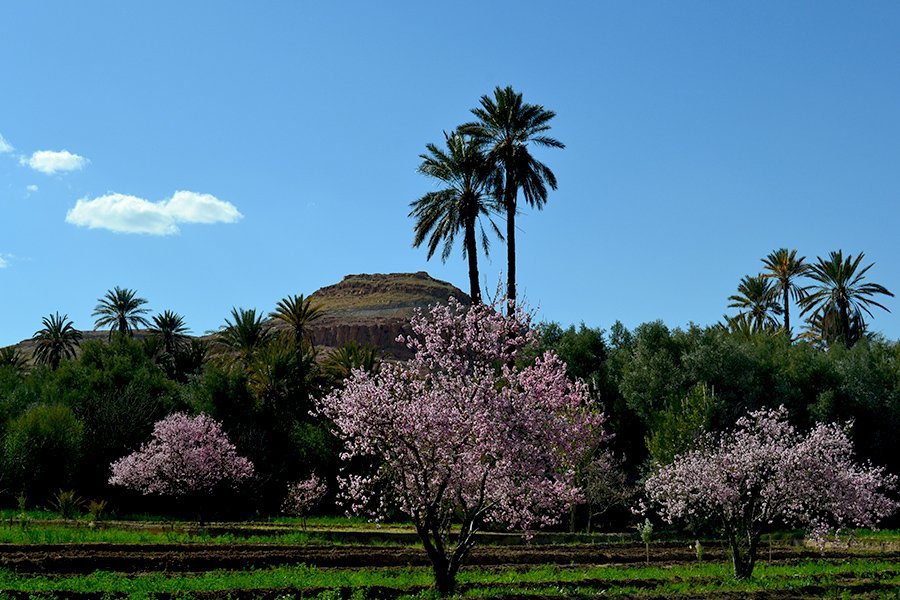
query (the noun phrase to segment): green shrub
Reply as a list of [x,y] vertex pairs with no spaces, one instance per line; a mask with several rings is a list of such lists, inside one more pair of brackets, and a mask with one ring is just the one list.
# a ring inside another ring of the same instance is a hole
[[5,464],[7,475],[15,489],[21,489],[23,495],[33,500],[45,500],[50,496],[51,490],[70,485],[75,481],[79,462],[83,437],[83,426],[70,409],[60,404],[48,405],[37,404],[33,406],[9,423],[4,446]]
[[50,503],[52,508],[57,511],[60,517],[67,520],[71,520],[76,518],[80,515],[84,501],[78,497],[74,490],[59,490]]
[[89,521],[92,525],[102,521],[107,505],[107,500],[91,500],[88,504]]

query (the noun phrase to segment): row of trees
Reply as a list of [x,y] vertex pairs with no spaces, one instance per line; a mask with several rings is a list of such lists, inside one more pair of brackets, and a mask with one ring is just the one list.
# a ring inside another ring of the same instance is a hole
[[[900,444],[892,432],[900,426],[900,351],[895,343],[869,336],[849,348],[839,343],[826,350],[805,341],[787,341],[788,336],[734,331],[717,327],[672,329],[657,321],[629,330],[617,323],[608,331],[587,327],[563,329],[556,324],[541,324],[541,348],[554,350],[566,361],[570,374],[585,381],[594,399],[601,403],[616,434],[611,445],[631,481],[640,478],[649,459],[664,462],[687,449],[700,432],[724,429],[749,410],[786,405],[794,425],[807,428],[817,421],[855,421],[852,437],[861,455],[900,474]],[[277,310],[284,319],[267,319],[256,310],[234,309],[211,348],[204,342],[185,340],[182,326],[137,340],[127,335],[113,335],[110,343],[85,342],[78,356],[29,368],[27,360],[11,348],[0,352],[0,403],[7,428],[34,405],[66,405],[85,426],[85,458],[96,451],[107,457],[110,449],[92,449],[94,432],[121,449],[132,449],[139,440],[129,424],[117,423],[129,410],[141,416],[134,426],[145,434],[164,409],[202,410],[224,421],[229,433],[258,451],[261,439],[272,448],[273,460],[253,461],[280,473],[273,481],[286,479],[288,468],[277,456],[320,457],[331,451],[327,427],[308,415],[314,400],[340,385],[355,365],[374,373],[378,368],[377,351],[348,344],[322,360],[307,334],[316,308],[298,296],[283,299]],[[13,495],[25,487],[16,474],[29,469],[12,469],[7,487]],[[600,520],[626,518],[620,510],[612,509]],[[333,467],[337,460],[332,456],[324,461]],[[580,513],[576,520],[585,523],[587,515]],[[86,480],[104,481],[100,474]],[[270,493],[281,493],[273,482]],[[14,427],[27,427],[27,418]],[[42,491],[32,498],[43,502]]]
[[867,329],[865,315],[872,317],[872,308],[888,309],[875,298],[879,296],[894,297],[893,293],[880,284],[865,281],[866,274],[875,263],[862,267],[864,253],[844,255],[840,250],[831,252],[827,258],[818,257],[814,263],[806,263],[806,257],[798,257],[795,249],[780,248],[762,259],[764,270],[755,276],[745,275],[741,280],[736,293],[729,297],[729,307],[741,311],[735,316],[725,317],[727,327],[747,333],[772,332],[781,331],[792,337],[791,312],[792,302],[799,307],[801,317],[805,316],[805,331],[801,338],[823,345],[841,344],[849,348],[865,336]]

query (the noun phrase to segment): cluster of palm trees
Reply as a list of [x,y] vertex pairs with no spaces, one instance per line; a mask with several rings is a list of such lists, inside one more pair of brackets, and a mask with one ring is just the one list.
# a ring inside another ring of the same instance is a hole
[[737,293],[729,297],[729,307],[740,309],[736,316],[726,316],[725,326],[732,330],[750,334],[781,331],[792,337],[790,313],[792,301],[800,308],[800,317],[805,317],[805,330],[801,338],[828,346],[839,343],[849,348],[866,335],[867,325],[865,316],[873,317],[872,309],[876,307],[889,312],[888,308],[874,298],[881,296],[895,296],[881,284],[865,282],[865,276],[874,263],[861,267],[865,253],[843,255],[841,250],[831,252],[827,258],[818,257],[814,263],[806,263],[806,257],[797,257],[797,251],[780,248],[762,259],[764,270],[755,276],[744,276],[739,283]]
[[[170,357],[186,347],[190,342],[189,331],[182,316],[170,310],[157,314],[148,320],[146,316],[149,311],[145,306],[148,301],[138,296],[135,290],[116,286],[100,298],[92,314],[96,329],[109,328],[109,340],[115,335],[131,337],[136,329],[148,329],[152,339],[159,341],[163,353]],[[68,315],[61,315],[57,312],[42,319],[42,327],[34,334],[33,339],[36,343],[33,353],[35,363],[47,365],[54,370],[59,367],[62,360],[74,358],[83,336],[74,326]]]
[[[516,301],[515,222],[520,194],[528,205],[541,210],[548,199],[548,188],[556,190],[557,180],[551,169],[531,154],[530,147],[564,148],[564,144],[546,134],[556,113],[541,106],[524,102],[521,94],[509,87],[496,87],[492,96],[481,96],[480,106],[471,110],[476,120],[459,126],[451,133],[444,133],[445,149],[431,143],[426,146],[419,172],[438,181],[442,187],[412,202],[410,216],[416,220],[413,246],[418,247],[427,241],[429,260],[443,243],[441,256],[444,261],[450,256],[457,235],[463,235],[462,253],[468,261],[470,293],[473,303],[481,300],[477,260],[478,237],[485,252],[489,251],[489,240],[482,222],[484,218],[496,235],[507,242],[507,298],[511,312]],[[491,219],[492,215],[503,215],[506,221],[505,236]]]
[[[310,324],[323,315],[323,310],[301,294],[288,296],[279,301],[273,311],[267,315],[254,309],[233,308],[224,325],[212,334],[220,350],[217,354],[219,361],[229,367],[237,366],[246,371],[250,385],[261,398],[284,396],[284,387],[292,382],[302,384],[317,368],[317,354],[310,331]],[[108,339],[133,337],[137,330],[146,330],[145,342],[159,365],[176,378],[186,365],[197,371],[211,353],[210,343],[191,337],[183,316],[169,309],[148,318],[147,300],[139,296],[135,290],[116,286],[100,298],[92,314],[96,329],[109,329]],[[42,319],[42,326],[34,335],[33,361],[56,371],[63,360],[75,358],[84,336],[67,316],[57,312]],[[377,348],[351,343],[334,350],[323,362],[324,375],[341,382],[355,367],[374,372],[379,365]],[[0,364],[24,371],[28,363],[26,357],[13,347],[0,350]]]

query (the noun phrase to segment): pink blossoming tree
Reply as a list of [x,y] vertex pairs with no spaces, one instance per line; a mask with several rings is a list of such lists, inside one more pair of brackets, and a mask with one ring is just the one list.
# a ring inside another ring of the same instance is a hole
[[[254,470],[251,462],[237,454],[235,447],[228,439],[218,422],[204,414],[193,417],[183,413],[174,413],[155,423],[151,438],[137,451],[111,464],[112,474],[108,483],[139,491],[145,495],[156,494],[199,499],[212,493],[222,485],[236,486],[249,480],[253,475]],[[200,512],[200,524],[204,523]]]
[[377,376],[355,369],[342,389],[319,401],[319,411],[333,421],[346,447],[342,459],[374,464],[371,474],[344,476],[340,482],[342,495],[354,512],[366,512],[378,518],[394,507],[411,517],[433,566],[437,591],[443,595],[453,592],[457,571],[475,542],[475,535],[486,523],[500,523],[525,530],[558,522],[559,514],[582,497],[574,479],[574,466],[580,457],[602,439],[602,417],[586,406],[587,394],[584,385],[567,378],[565,364],[553,353],[544,354],[528,367],[515,366],[522,350],[536,343],[528,315],[519,310],[512,316],[504,316],[491,306],[477,305],[467,308],[451,298],[449,305],[438,305],[416,315],[410,322],[414,335],[400,338],[416,353],[410,362],[384,365]]
[[285,513],[301,517],[305,529],[306,523],[305,518],[312,509],[324,498],[328,491],[328,488],[324,480],[314,473],[308,479],[288,484],[287,495],[282,508]]
[[804,436],[788,423],[786,409],[754,411],[738,421],[734,430],[715,439],[709,439],[698,449],[677,457],[673,462],[661,468],[644,483],[647,496],[664,520],[716,525],[722,529],[730,547],[736,578],[749,578],[752,574],[759,540],[764,529],[775,524],[805,527],[821,540],[831,530],[847,527],[870,527],[893,512],[898,506],[889,494],[896,489],[896,478],[873,466],[856,464],[853,459],[852,444],[844,428],[835,424],[819,424]]

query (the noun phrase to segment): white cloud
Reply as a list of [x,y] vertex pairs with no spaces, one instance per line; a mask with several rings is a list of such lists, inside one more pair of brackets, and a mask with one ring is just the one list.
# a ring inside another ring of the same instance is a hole
[[173,235],[179,232],[178,224],[191,223],[207,224],[236,222],[243,216],[234,205],[210,195],[186,191],[176,191],[171,198],[157,202],[152,202],[135,196],[113,193],[91,199],[80,199],[65,217],[68,223],[93,229],[105,229],[119,233],[135,233],[157,235]]
[[6,268],[9,264],[4,255],[0,254],[0,269]]
[[80,170],[89,163],[89,160],[79,155],[71,153],[66,150],[56,151],[41,150],[34,152],[30,158],[23,157],[19,162],[28,166],[34,170],[47,174],[53,174],[60,171],[67,171]]
[[34,193],[38,191],[39,189],[40,188],[36,185],[33,184],[26,186],[26,190],[30,193]]
[[2,135],[0,135],[0,154],[12,152],[14,149],[12,145],[8,143]]

